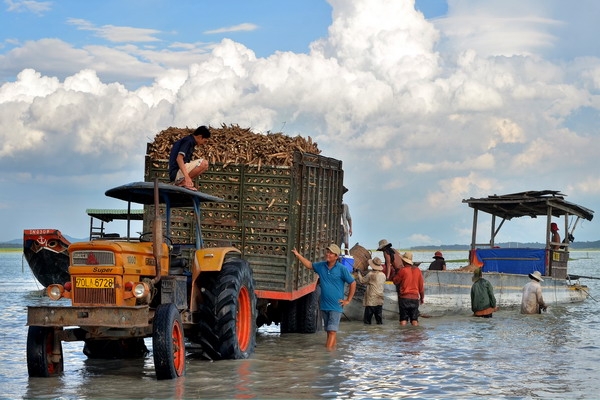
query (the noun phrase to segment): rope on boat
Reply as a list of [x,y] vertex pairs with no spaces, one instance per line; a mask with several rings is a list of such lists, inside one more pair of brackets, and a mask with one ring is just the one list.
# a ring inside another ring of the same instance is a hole
[[587,296],[594,300],[594,301],[598,302],[598,300],[591,296],[591,294],[587,290],[582,287],[578,288],[583,291],[587,294]]

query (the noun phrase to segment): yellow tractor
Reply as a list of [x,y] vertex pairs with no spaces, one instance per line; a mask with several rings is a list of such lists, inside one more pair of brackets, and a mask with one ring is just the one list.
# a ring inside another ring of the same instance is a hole
[[[55,376],[64,370],[62,341],[84,341],[84,354],[91,358],[144,357],[148,352],[143,338],[152,338],[152,351],[157,379],[172,379],[184,375],[186,360],[185,338],[192,344],[188,350],[212,360],[248,358],[254,351],[256,330],[256,299],[252,269],[236,247],[204,247],[200,221],[202,203],[223,201],[218,197],[156,181],[130,183],[106,191],[107,196],[128,202],[128,211],[132,203],[145,205],[147,210],[154,209],[154,219],[151,232],[145,232],[134,238],[130,236],[130,225],[128,220],[126,237],[99,238],[86,242],[73,243],[69,247],[69,282],[47,286],[47,295],[56,305],[28,306],[27,364],[29,376]],[[195,236],[185,243],[171,238],[173,220],[172,211],[176,209],[181,213],[195,216]]]

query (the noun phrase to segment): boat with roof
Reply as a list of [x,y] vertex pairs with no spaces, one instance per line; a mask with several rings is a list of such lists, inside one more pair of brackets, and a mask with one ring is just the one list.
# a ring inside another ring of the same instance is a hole
[[[550,305],[582,302],[590,296],[589,288],[580,281],[586,278],[570,274],[568,268],[570,247],[576,227],[583,221],[593,220],[594,212],[586,207],[567,201],[566,196],[558,191],[546,190],[521,192],[503,195],[492,195],[482,198],[469,198],[462,201],[473,210],[472,234],[467,266],[456,269],[441,271],[425,270],[426,266],[421,265],[424,280],[425,302],[420,307],[421,314],[433,316],[454,313],[471,312],[470,290],[474,270],[481,268],[484,278],[492,283],[498,307],[505,308],[520,306],[523,286],[530,281],[529,275],[537,271],[541,273],[544,301]],[[506,223],[515,219],[545,217],[544,248],[499,248],[496,241],[499,231]],[[398,308],[396,286],[391,282],[386,282],[385,289],[384,315],[389,319],[398,319]],[[343,311],[349,319],[362,319],[362,296],[365,288],[357,284],[357,292],[353,301]],[[553,242],[550,226],[554,223],[565,232],[565,241]],[[365,265],[371,254],[360,251],[355,256],[355,265]],[[477,238],[482,226],[489,228],[486,240],[481,241]],[[486,216],[490,219],[487,225],[480,220]]]

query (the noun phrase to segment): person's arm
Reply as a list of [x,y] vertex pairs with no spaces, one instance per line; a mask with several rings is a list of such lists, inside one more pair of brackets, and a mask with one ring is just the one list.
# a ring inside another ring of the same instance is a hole
[[419,274],[418,283],[419,287],[420,303],[423,304],[424,302],[424,295],[425,297],[424,290],[424,280],[422,274],[419,269],[418,276]]
[[183,153],[179,153],[176,158],[177,164],[184,177],[184,186],[187,187],[193,186],[193,183],[185,166],[184,155]]
[[344,306],[350,303],[354,295],[356,288],[356,281],[354,281],[349,285],[348,298],[344,300],[340,300],[341,305]]
[[493,308],[496,308],[496,301],[494,293],[492,284],[488,281],[488,294],[490,302],[490,306]]
[[446,271],[447,267],[446,263],[447,262],[443,261],[442,266],[442,270],[445,271]]
[[303,256],[294,248],[293,250],[292,248],[292,252],[305,267],[309,269],[313,269],[312,262],[307,259]]
[[360,271],[358,271],[356,275],[357,275],[355,279],[356,279],[362,284],[366,283],[370,281],[370,274],[372,273],[368,272],[365,276],[362,275]]
[[352,218],[350,214],[349,207],[347,206],[346,205],[347,209],[347,220],[349,229],[348,234],[349,232],[349,236],[352,236]]
[[544,301],[542,293],[542,289],[540,285],[536,290],[536,294],[537,302],[541,310],[546,310],[547,308],[547,306]]

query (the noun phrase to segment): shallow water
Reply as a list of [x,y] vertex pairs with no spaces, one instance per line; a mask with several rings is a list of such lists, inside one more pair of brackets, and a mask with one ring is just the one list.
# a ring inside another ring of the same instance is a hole
[[[600,391],[597,368],[600,360],[600,303],[600,280],[582,280],[594,298],[579,304],[552,306],[543,315],[523,316],[515,310],[499,310],[492,319],[473,318],[468,313],[442,317],[422,318],[420,327],[399,327],[397,321],[385,321],[383,325],[364,326],[360,321],[343,321],[338,336],[338,349],[333,352],[324,351],[325,333],[280,335],[277,327],[259,328],[256,351],[251,359],[213,362],[188,358],[186,377],[169,381],[156,381],[151,355],[141,360],[88,360],[81,351],[82,342],[64,343],[65,373],[58,378],[28,378],[26,362],[26,306],[48,301],[18,252],[0,254],[0,293],[5,303],[0,309],[0,396],[4,398],[263,398],[455,398],[459,397],[526,398],[597,398]],[[573,252],[570,270],[575,274],[600,277],[597,268],[600,252]],[[428,254],[415,253],[415,260],[427,260]],[[465,258],[461,251],[454,257]]]

